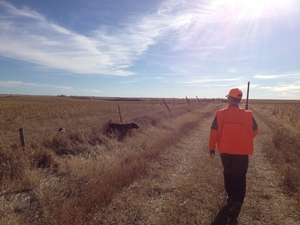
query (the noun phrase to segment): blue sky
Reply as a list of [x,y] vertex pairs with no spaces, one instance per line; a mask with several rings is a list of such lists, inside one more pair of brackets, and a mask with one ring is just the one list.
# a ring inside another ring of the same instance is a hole
[[0,94],[67,95],[124,97],[154,97],[201,98],[224,97],[232,87],[239,87],[246,93],[247,81],[251,82],[250,98],[273,99],[300,99],[300,0],[150,0],[12,0],[6,1],[0,0]]

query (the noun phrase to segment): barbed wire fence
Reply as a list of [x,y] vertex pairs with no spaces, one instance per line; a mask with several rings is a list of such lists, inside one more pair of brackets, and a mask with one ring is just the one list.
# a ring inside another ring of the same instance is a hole
[[[150,117],[154,115],[164,116],[166,119],[173,112],[180,110],[186,109],[192,105],[190,100],[186,96],[186,102],[172,104],[174,103],[170,101],[169,104],[162,98],[163,103],[152,105],[145,107],[132,110],[127,110],[129,106],[123,105],[118,105],[114,112],[105,114],[106,115],[100,115],[96,113],[92,116],[77,118],[69,118],[65,119],[57,118],[48,119],[40,118],[36,119],[32,118],[26,121],[26,127],[21,124],[23,123],[12,124],[14,123],[8,123],[0,125],[1,129],[1,138],[4,143],[11,139],[15,141],[19,138],[19,142],[24,149],[26,147],[26,143],[25,138],[29,141],[31,137],[38,136],[42,137],[43,136],[56,135],[61,127],[68,131],[85,126],[91,127],[92,126],[101,126],[105,125],[109,121],[116,121],[120,120],[120,123],[132,121],[135,121],[141,118],[146,117]],[[191,101],[196,102],[199,106],[201,103],[197,97],[196,101]],[[209,100],[204,99],[204,103]],[[78,120],[74,123],[74,119]],[[46,126],[42,125],[46,122]],[[20,125],[18,128],[17,125]]]

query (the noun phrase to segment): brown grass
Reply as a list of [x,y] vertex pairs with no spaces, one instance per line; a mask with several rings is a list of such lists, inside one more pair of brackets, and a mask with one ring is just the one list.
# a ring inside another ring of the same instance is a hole
[[254,104],[253,107],[258,115],[259,114],[272,129],[271,139],[264,142],[264,148],[268,157],[280,170],[283,178],[282,183],[283,188],[287,194],[294,197],[297,201],[300,207],[300,158],[299,153],[300,145],[300,141],[299,137],[300,133],[300,114],[299,116],[300,103],[298,102],[288,103],[276,102],[272,103]]
[[[0,224],[87,224],[125,188],[144,175],[150,172],[154,163],[161,160],[161,156],[166,149],[178,144],[198,123],[212,113],[211,104],[224,104],[217,103],[190,101],[190,107],[184,99],[165,99],[172,112],[169,112],[161,99],[132,99],[128,100],[112,99],[84,99],[49,97],[20,97],[1,98],[1,106],[0,119],[1,123],[0,144],[0,200],[2,208],[0,208]],[[283,178],[282,187],[289,196],[294,196],[299,203],[300,199],[299,188],[299,136],[298,103],[263,103],[259,102],[251,105],[258,115],[264,118],[270,127],[274,128],[269,140],[265,142],[265,149],[267,154],[277,168],[281,170]],[[120,120],[118,112],[118,104],[121,110],[123,123],[132,122],[136,123],[141,127],[121,141],[103,134],[103,127],[110,120],[116,122]],[[183,180],[182,202],[187,201],[192,195],[196,183],[197,175]],[[25,150],[20,145],[18,129],[24,128],[26,144]],[[207,203],[212,196],[201,196],[199,200]],[[205,178],[205,184],[216,182],[214,178]],[[159,194],[164,189],[154,188],[153,194]],[[196,168],[198,174],[210,168]],[[66,133],[57,132],[60,127],[65,127]],[[219,193],[224,188],[218,186],[214,193]],[[177,206],[175,212],[182,213],[181,208]],[[196,207],[190,214],[196,215]],[[184,223],[184,217],[180,222]]]
[[[188,116],[204,109],[208,103],[199,104],[193,101],[190,107],[184,100],[176,99],[169,100],[170,113],[166,108],[161,100],[153,99],[148,99],[141,101],[110,101],[95,99],[78,99],[47,97],[17,97],[1,99],[2,109],[0,117],[2,122],[1,145],[1,160],[0,164],[1,174],[0,180],[1,184],[0,196],[3,207],[0,211],[0,223],[31,224],[86,224],[100,208],[108,204],[116,194],[143,174],[160,155],[165,148],[180,141],[181,137],[195,126],[194,117]],[[119,117],[117,105],[121,106],[123,122],[135,122],[141,127],[135,134],[120,142],[115,139],[107,137],[103,132],[103,127],[108,120],[118,121]],[[24,128],[26,143],[25,150],[19,145],[18,131],[20,127]],[[59,127],[65,127],[66,133],[58,133]]]

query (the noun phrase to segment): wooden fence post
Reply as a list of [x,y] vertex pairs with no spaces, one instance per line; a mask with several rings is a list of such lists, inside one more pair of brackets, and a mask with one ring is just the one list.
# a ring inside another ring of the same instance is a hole
[[170,110],[167,104],[164,99],[162,99],[168,110],[170,111]]
[[190,105],[190,103],[187,97],[186,98],[186,99],[189,105]]
[[201,104],[197,96],[196,97],[196,98],[199,104]]
[[122,122],[122,118],[120,108],[118,104],[118,108],[120,120],[121,124]]
[[23,128],[20,128],[19,130],[21,145],[24,149],[25,147],[25,139],[24,135]]

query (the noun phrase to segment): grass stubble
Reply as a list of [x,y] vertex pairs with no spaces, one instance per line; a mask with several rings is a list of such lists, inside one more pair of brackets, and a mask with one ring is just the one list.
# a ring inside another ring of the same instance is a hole
[[[0,201],[0,224],[90,224],[94,217],[112,202],[115,197],[125,188],[150,171],[155,163],[163,161],[162,155],[164,151],[182,140],[189,131],[194,129],[199,121],[210,113],[215,111],[210,108],[211,103],[189,106],[173,101],[174,111],[168,112],[156,101],[144,102],[123,102],[122,108],[126,108],[127,118],[134,122],[138,123],[141,128],[120,142],[102,133],[103,124],[109,119],[117,120],[118,114],[111,111],[116,109],[117,102],[104,102],[103,105],[87,100],[77,100],[66,101],[61,99],[57,102],[51,98],[45,100],[43,105],[38,98],[32,105],[29,100],[15,104],[11,102],[5,106],[1,116],[2,123],[0,153],[0,175],[1,180]],[[264,143],[267,156],[282,174],[281,185],[286,194],[296,200],[294,204],[299,205],[299,145],[299,139],[295,138],[298,124],[295,129],[273,129]],[[210,195],[203,195],[196,200],[207,205],[211,202],[211,207],[205,208],[203,213],[207,213],[220,204],[219,199],[212,196],[222,191],[222,180],[208,177],[202,185],[210,183],[215,186]],[[186,180],[182,179],[181,200],[179,205],[188,201],[194,195],[197,176],[187,176]],[[273,106],[268,112],[268,107],[264,106],[264,114],[258,109],[263,106],[259,104],[254,107],[270,127],[282,127],[283,118],[271,120],[269,113],[276,117]],[[20,126],[28,128],[30,134],[26,136],[26,150],[22,149],[15,134]],[[181,220],[171,221],[178,224],[188,224],[184,218],[194,216],[194,225],[200,220],[196,205],[193,210],[189,210]],[[58,128],[61,123],[67,125],[67,133],[48,132],[46,128]],[[201,177],[207,168],[192,167],[199,171],[195,174]],[[172,213],[178,214],[183,208],[177,207]],[[152,195],[161,192],[161,188],[154,189]],[[26,109],[24,115],[18,111],[21,107]],[[121,217],[127,215],[120,215],[119,222],[127,220]],[[175,194],[169,190],[171,198]],[[11,108],[14,113],[9,114]],[[135,218],[142,220],[146,218]],[[127,112],[133,109],[132,113]]]
[[[188,115],[199,110],[199,105],[195,108],[185,104],[182,108],[177,102],[173,111],[166,113],[165,106],[155,102],[138,109],[134,103],[134,111],[131,115],[133,122],[138,123],[141,128],[129,137],[120,142],[103,134],[103,123],[107,120],[106,113],[110,111],[105,107],[103,114],[99,113],[101,106],[94,110],[95,104],[81,100],[81,106],[76,105],[73,100],[64,102],[59,99],[57,103],[52,99],[44,102],[36,100],[31,104],[29,100],[24,101],[17,99],[21,104],[14,104],[10,101],[4,106],[0,153],[1,157],[1,191],[0,195],[2,207],[0,211],[1,216],[0,224],[87,224],[100,209],[110,203],[116,194],[143,174],[160,155],[165,148],[179,141],[183,135],[195,125],[194,121],[188,120]],[[65,119],[68,126],[65,133],[52,132],[45,132],[45,127],[53,128],[54,124],[62,123],[60,116]],[[18,144],[17,126],[24,126],[26,141],[26,150]],[[123,108],[131,108],[124,103]],[[39,123],[33,122],[36,116]],[[104,120],[98,119],[98,113]],[[23,112],[16,112],[21,108]],[[47,116],[40,112],[47,112]],[[13,113],[9,112],[11,106]],[[207,104],[202,104],[202,109]],[[90,112],[87,116],[85,112]],[[149,114],[149,106],[151,110]],[[85,125],[84,121],[88,121]]]
[[285,194],[295,199],[295,200],[300,208],[300,157],[299,153],[300,147],[300,116],[299,111],[300,107],[300,103],[289,103],[291,104],[283,103],[276,104],[255,104],[254,107],[255,110],[270,129],[268,135],[263,144],[263,148],[267,157],[274,166],[281,174],[281,186]]

